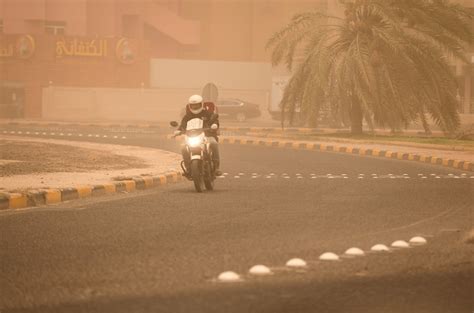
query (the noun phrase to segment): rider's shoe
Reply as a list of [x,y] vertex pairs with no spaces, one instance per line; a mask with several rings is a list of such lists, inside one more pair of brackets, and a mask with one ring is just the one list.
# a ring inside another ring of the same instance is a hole
[[215,176],[222,176],[222,172],[219,170],[220,162],[216,160],[214,160],[214,172]]

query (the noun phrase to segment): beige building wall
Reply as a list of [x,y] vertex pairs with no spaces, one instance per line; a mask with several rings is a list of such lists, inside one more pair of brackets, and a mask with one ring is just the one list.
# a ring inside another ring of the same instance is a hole
[[261,62],[270,60],[270,54],[265,48],[266,43],[271,36],[287,24],[295,14],[315,9],[326,10],[328,3],[338,0],[199,0],[183,0],[180,5],[179,14],[185,18],[199,21],[201,30],[201,42],[198,46],[182,49],[179,58],[210,60],[239,61]]

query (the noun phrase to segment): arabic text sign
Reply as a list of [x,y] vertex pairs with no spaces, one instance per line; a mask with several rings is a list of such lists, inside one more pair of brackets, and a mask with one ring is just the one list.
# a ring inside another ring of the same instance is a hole
[[67,40],[63,39],[56,42],[56,57],[73,56],[101,57],[107,56],[107,40],[104,39],[100,40],[95,39],[91,40],[82,40],[74,39],[66,41]]

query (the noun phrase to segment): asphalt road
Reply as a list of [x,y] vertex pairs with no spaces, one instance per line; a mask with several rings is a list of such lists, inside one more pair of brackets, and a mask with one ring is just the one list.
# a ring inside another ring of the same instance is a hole
[[[472,227],[473,185],[472,173],[412,162],[321,152],[232,145],[221,145],[223,170],[227,175],[217,181],[215,191],[202,194],[195,193],[191,182],[129,194],[76,201],[42,208],[0,213],[0,312],[367,312],[473,312],[473,287],[472,246],[462,242],[463,233]],[[416,235],[423,235],[428,241],[427,245],[378,254],[369,252],[366,256],[331,262],[318,261],[319,254],[330,251],[340,255],[348,248],[357,247],[367,251],[375,244],[389,244],[396,240],[407,240]],[[153,133],[121,133],[115,138],[97,130],[101,137],[85,137],[70,136],[70,140],[85,140],[157,147],[177,152],[177,144]],[[253,277],[246,272],[255,264],[265,264],[273,270],[273,276]],[[218,274],[229,269],[242,275],[242,281],[234,283],[216,282]],[[297,256],[309,262],[307,269],[293,270],[284,267],[286,261]]]

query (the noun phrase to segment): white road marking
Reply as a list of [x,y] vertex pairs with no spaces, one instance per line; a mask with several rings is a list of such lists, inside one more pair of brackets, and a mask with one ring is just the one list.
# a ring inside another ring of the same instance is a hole
[[351,248],[346,250],[344,254],[346,255],[353,256],[363,256],[365,255],[364,251],[359,248],[355,247],[353,247]]
[[410,244],[418,245],[422,245],[427,243],[427,240],[425,238],[418,236],[411,238],[409,242],[410,242]]
[[306,267],[307,265],[306,261],[303,260],[299,258],[294,258],[287,261],[286,266],[289,267],[297,268]]
[[335,261],[339,260],[339,256],[334,253],[330,252],[327,252],[320,255],[319,259],[325,261]]
[[256,265],[251,268],[250,267],[249,273],[252,275],[264,276],[265,275],[271,275],[272,273],[272,272],[267,266],[263,265]]
[[389,251],[389,248],[386,246],[382,244],[376,244],[378,245],[374,245],[371,249],[371,251],[380,252],[385,252]]
[[406,241],[400,240],[398,240],[394,242],[390,245],[393,247],[398,248],[408,248],[409,246],[409,245]]
[[222,273],[218,276],[218,280],[222,282],[234,282],[239,281],[241,280],[239,275],[236,273],[232,271],[227,271]]

